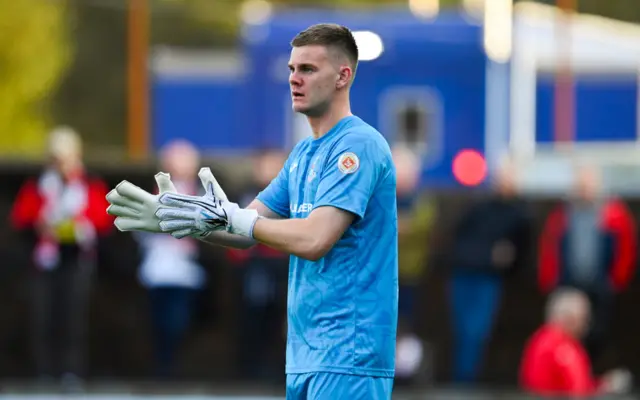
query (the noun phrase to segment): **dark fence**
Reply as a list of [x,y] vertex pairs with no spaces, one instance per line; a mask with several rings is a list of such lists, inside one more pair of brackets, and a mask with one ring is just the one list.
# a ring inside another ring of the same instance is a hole
[[[150,332],[145,292],[137,281],[138,249],[130,235],[115,232],[101,243],[99,261],[92,294],[89,363],[90,378],[139,379],[146,377],[151,368]],[[203,262],[209,273],[209,284],[200,299],[197,319],[181,352],[181,376],[211,382],[233,380],[238,342],[237,331],[240,285],[236,268],[227,261],[221,249],[203,245]],[[29,245],[5,223],[0,228],[0,371],[1,377],[26,378],[33,374],[33,364],[28,345],[29,330],[28,317]],[[448,381],[451,347],[447,291],[447,245],[452,223],[470,200],[470,195],[440,193],[437,197],[440,211],[435,235],[429,244],[432,255],[423,281],[418,310],[419,333],[434,351],[436,383]],[[533,257],[524,269],[507,280],[502,306],[483,368],[482,381],[488,384],[513,385],[516,381],[522,347],[526,339],[541,322],[544,299],[535,286]],[[636,375],[640,374],[640,326],[637,309],[640,299],[639,284],[635,284],[618,298],[615,309],[613,335],[615,339],[603,358],[596,366],[596,372],[622,365],[631,369]],[[3,167],[0,172],[3,185],[0,194],[0,216],[6,219],[16,192],[26,177],[39,171],[36,166],[17,168]],[[124,168],[117,171],[109,170],[99,171],[112,187],[125,176],[132,181],[148,187],[155,171],[147,168]],[[270,353],[276,365],[284,367],[284,341],[276,338]],[[540,224],[551,203],[547,201],[533,201],[531,206]],[[640,215],[640,201],[629,202],[636,215]],[[220,175],[223,186],[226,178]],[[232,188],[228,194],[234,196]]]

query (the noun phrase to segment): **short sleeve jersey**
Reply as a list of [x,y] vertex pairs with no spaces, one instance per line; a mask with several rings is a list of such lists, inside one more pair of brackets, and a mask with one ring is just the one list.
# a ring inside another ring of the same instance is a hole
[[318,207],[334,207],[354,214],[354,221],[335,245],[323,258],[314,262],[291,255],[290,262],[288,297],[288,329],[286,363],[286,373],[333,372],[388,377],[394,377],[396,332],[398,308],[398,275],[396,177],[389,145],[379,132],[356,116],[350,116],[343,119],[321,138],[306,138],[295,147],[279,174],[257,198],[273,211],[285,218],[305,218]]

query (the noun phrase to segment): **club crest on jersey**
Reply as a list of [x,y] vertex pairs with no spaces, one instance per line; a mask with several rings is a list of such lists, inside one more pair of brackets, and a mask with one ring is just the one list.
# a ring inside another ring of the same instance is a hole
[[353,153],[349,152],[342,154],[339,158],[338,163],[338,167],[340,171],[346,174],[350,174],[356,172],[359,167],[359,158]]

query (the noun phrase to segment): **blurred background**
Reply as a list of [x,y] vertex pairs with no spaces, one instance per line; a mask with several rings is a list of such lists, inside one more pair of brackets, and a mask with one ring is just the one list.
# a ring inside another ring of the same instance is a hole
[[[104,195],[123,178],[154,191],[153,175],[160,170],[170,172],[181,192],[199,193],[197,170],[209,165],[231,199],[245,205],[276,175],[293,145],[310,133],[305,118],[291,112],[287,64],[292,36],[315,22],[336,22],[352,28],[362,55],[352,94],[352,110],[387,136],[397,165],[400,239],[400,311],[395,399],[526,399],[523,378],[537,369],[528,350],[549,326],[558,327],[588,355],[593,374],[633,399],[634,388],[627,378],[640,376],[640,339],[637,229],[640,215],[640,6],[633,0],[551,0],[535,2],[491,0],[0,0],[0,214],[6,219],[0,230],[0,397],[8,399],[87,398],[129,399],[163,395],[178,399],[283,399],[287,257],[260,245],[248,251],[231,251],[186,240],[118,233],[106,213]],[[549,295],[563,286],[580,291],[556,296]],[[587,310],[580,308],[580,296],[588,302]],[[564,365],[573,371],[577,360]]]

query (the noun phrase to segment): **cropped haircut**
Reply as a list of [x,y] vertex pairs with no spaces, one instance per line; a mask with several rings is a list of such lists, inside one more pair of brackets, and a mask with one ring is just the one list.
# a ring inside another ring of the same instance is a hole
[[322,23],[313,25],[301,32],[297,34],[291,42],[291,47],[299,47],[311,45],[317,45],[331,47],[339,51],[345,55],[352,65],[354,73],[356,69],[359,55],[357,45],[354,37],[351,31],[347,27],[336,24],[328,23]]

